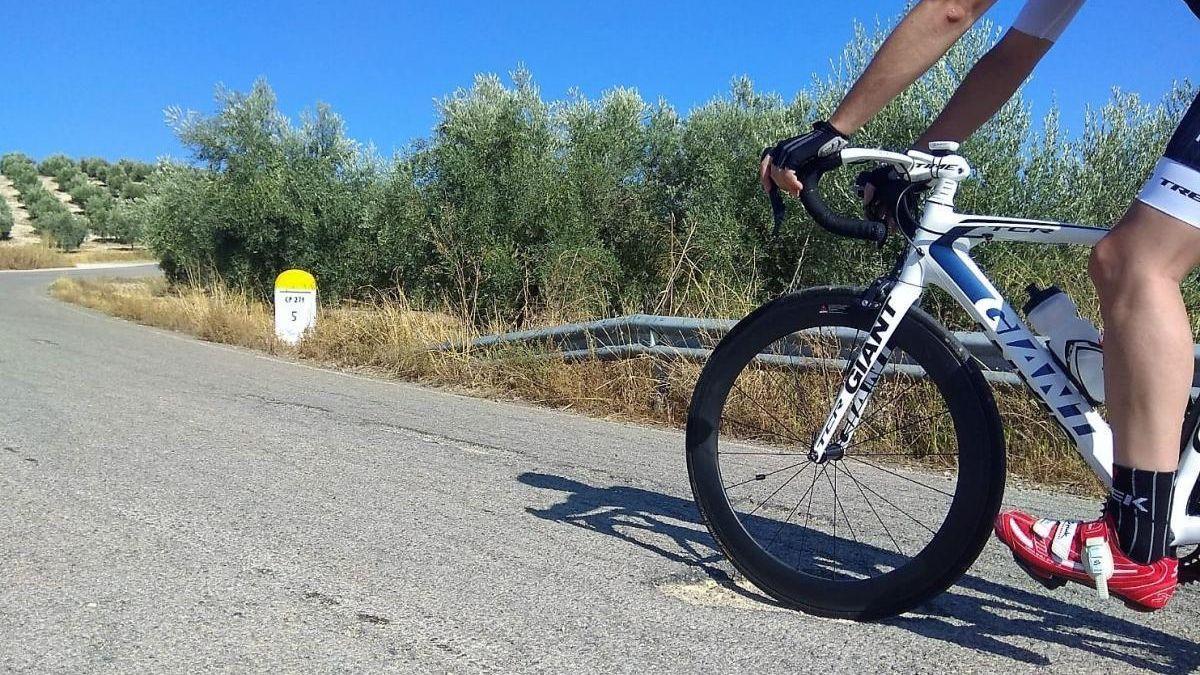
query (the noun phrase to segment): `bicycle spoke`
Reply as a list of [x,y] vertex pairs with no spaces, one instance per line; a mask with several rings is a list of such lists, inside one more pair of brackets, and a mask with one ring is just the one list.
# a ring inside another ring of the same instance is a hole
[[896,428],[884,434],[857,441],[843,448],[844,452],[848,450],[879,439],[894,435],[900,432],[925,422],[940,418],[950,414],[948,409],[942,412],[925,417]]
[[771,546],[781,532],[784,526],[790,523],[792,519],[807,495],[811,493],[813,486],[815,486],[819,473],[814,470],[814,477],[809,489],[805,494],[801,496],[796,505],[789,514],[787,519],[779,524],[775,532],[763,550],[769,550]]
[[733,452],[719,451],[719,455],[736,456],[734,455],[751,456],[803,456],[807,457],[807,452],[801,452]]
[[[888,537],[896,548],[897,553],[905,555],[901,547],[868,497],[862,486],[849,470],[843,463],[839,463],[841,469],[854,484],[858,489],[864,500],[883,528]],[[840,467],[834,467],[836,471]]]
[[[787,432],[787,437],[795,442],[799,444],[804,444],[803,440],[793,435],[790,429],[772,412],[764,406],[756,399],[745,392],[745,391],[736,381],[733,387],[750,400],[755,403],[757,407],[783,429]],[[777,436],[783,436],[784,434],[777,434]]]
[[[858,543],[858,539],[854,529],[837,494],[836,478],[838,474],[836,463],[834,463],[834,478],[831,480],[826,472],[826,481],[830,483],[833,491],[833,496],[835,504],[842,514],[855,542]],[[836,509],[835,512],[835,525],[834,530],[836,538]]]
[[933,487],[911,478],[884,468],[872,463],[860,459],[856,456],[848,456],[847,459],[854,460],[883,472],[913,483],[932,491],[937,492],[953,499],[954,495],[938,488]]
[[[835,392],[838,390],[833,387],[830,378],[830,369],[823,367],[821,367],[822,376],[825,383],[825,392]],[[833,337],[834,342],[839,342],[835,333]],[[813,354],[819,358],[824,358],[818,354]],[[820,333],[818,331],[818,337],[820,337]],[[840,347],[840,341],[839,343],[839,349]],[[857,340],[857,333],[856,338]]]
[[914,522],[918,525],[926,530],[931,534],[936,534],[935,531],[888,499],[874,490],[869,485],[860,482],[861,486],[894,509]]
[[[785,436],[777,432],[773,432],[753,424],[746,422],[734,417],[722,416],[722,423],[727,422],[731,422],[744,428],[753,431],[758,431],[765,435],[772,436],[777,439],[785,441],[790,441],[798,443],[803,443],[799,439],[795,439],[789,436]],[[731,453],[720,453],[723,454],[733,454]]]
[[[812,483],[809,487],[809,505],[804,507],[804,527],[807,531],[812,517],[812,494],[816,493],[817,478],[821,478],[821,473],[814,471],[812,474]],[[799,572],[800,567],[800,563],[805,562],[802,560],[804,551],[799,549],[797,545],[796,558],[796,567],[791,568]]]
[[[957,452],[932,453],[920,454],[915,454],[911,452],[879,453],[871,453],[855,452],[854,457],[889,457],[893,456],[914,457],[919,459],[927,457],[958,456]],[[794,453],[798,455],[803,453]]]
[[777,494],[810,466],[813,465],[805,463],[807,464],[794,474],[786,481],[781,485],[764,500],[759,503],[746,517],[751,517]]
[[812,507],[812,498],[813,490],[820,474],[818,472],[814,472],[813,480],[808,491],[808,504],[806,508],[805,529],[808,529],[811,519]]
[[898,394],[889,399],[888,402],[875,408],[864,417],[864,421],[873,419],[877,415],[888,410],[903,397],[921,384],[921,380],[914,378],[912,383],[909,385]]
[[783,468],[765,473],[758,473],[752,478],[729,485],[724,486],[725,491],[753,482],[763,480],[771,476],[791,469],[806,463],[808,462],[799,462]]

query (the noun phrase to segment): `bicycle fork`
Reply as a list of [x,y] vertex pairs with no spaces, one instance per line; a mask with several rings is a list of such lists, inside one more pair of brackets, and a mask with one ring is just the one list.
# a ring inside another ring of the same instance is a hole
[[852,355],[838,395],[822,429],[815,439],[808,455],[811,462],[823,463],[831,459],[841,459],[860,423],[870,398],[891,357],[890,340],[909,310],[919,299],[924,290],[924,271],[918,250],[910,249],[898,278],[880,280],[863,299],[863,303],[872,303],[872,296],[879,296],[879,311],[865,340]]

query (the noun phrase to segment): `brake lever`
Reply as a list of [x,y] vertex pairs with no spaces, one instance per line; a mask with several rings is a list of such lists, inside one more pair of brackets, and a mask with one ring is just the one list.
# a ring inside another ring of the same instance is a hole
[[[768,197],[771,207],[773,220],[772,237],[777,237],[782,223],[786,220],[787,210],[783,197],[777,184],[771,176],[768,167],[767,179],[770,183],[770,187],[768,190]],[[768,158],[773,148],[769,146],[764,148],[760,156],[760,162]]]
[[787,213],[787,208],[780,190],[772,178],[770,188],[768,191],[768,196],[772,210],[773,220],[772,236],[777,238],[781,226],[786,219]]

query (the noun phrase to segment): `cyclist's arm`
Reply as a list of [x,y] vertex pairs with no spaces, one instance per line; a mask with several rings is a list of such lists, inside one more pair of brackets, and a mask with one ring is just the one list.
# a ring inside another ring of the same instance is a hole
[[1085,0],[1029,0],[1015,21],[1012,30],[975,65],[931,127],[915,143],[916,148],[926,148],[930,141],[947,140],[962,142],[991,118],[1012,95],[1071,22],[1083,4]]
[[889,102],[922,75],[993,5],[996,0],[921,0],[906,16],[886,40],[862,75],[847,94],[829,121],[834,128],[846,135],[854,134]]
[[962,142],[991,118],[1010,98],[1053,44],[1052,40],[1038,37],[1014,29],[1008,31],[1002,40],[977,62],[931,126],[914,144],[915,148],[926,149],[930,141],[946,140]]

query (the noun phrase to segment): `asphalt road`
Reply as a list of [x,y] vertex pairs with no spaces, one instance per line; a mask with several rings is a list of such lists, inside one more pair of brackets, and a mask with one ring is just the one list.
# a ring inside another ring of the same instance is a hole
[[[1185,672],[1200,666],[1200,607],[1196,588],[1185,588],[1166,611],[1144,616],[1073,586],[1048,595],[1022,575],[995,541],[962,583],[917,613],[869,626],[822,620],[778,608],[725,584],[727,571],[689,500],[681,434],[332,372],[144,328],[56,302],[44,290],[60,273],[0,273],[0,669],[23,672],[242,671],[563,672],[1016,672],[1052,668],[1055,673],[1122,671]],[[1010,488],[1008,502],[1051,514],[1090,516],[1094,502]]]

